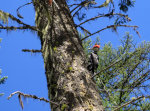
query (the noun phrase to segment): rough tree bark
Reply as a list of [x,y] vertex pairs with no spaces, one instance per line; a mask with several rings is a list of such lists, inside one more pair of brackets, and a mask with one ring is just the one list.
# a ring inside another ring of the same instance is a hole
[[86,67],[86,60],[84,52],[81,44],[81,40],[79,38],[77,30],[75,27],[74,22],[71,15],[68,7],[66,3],[66,0],[55,0],[58,4],[60,9],[57,8],[54,4],[51,6],[48,5],[48,0],[33,0],[34,5],[36,14],[36,18],[35,19],[36,25],[41,32],[38,32],[39,37],[40,37],[44,62],[47,80],[48,91],[49,97],[50,100],[57,103],[59,105],[51,104],[51,110],[54,111],[102,111],[103,109],[102,103],[98,91],[94,82],[92,81],[91,76]]

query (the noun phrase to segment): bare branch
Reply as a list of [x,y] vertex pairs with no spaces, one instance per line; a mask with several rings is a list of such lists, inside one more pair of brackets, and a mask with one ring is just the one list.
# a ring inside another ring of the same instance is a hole
[[[19,100],[21,102],[22,102],[21,97],[22,96],[28,98],[39,99],[37,100],[48,102],[46,103],[50,103],[58,106],[59,104],[52,101],[50,101],[42,97],[43,98],[40,98],[34,95],[26,94],[23,93],[19,91],[17,91],[9,95],[8,100],[13,96],[13,95],[18,94]],[[22,103],[21,103],[22,105],[21,106],[24,104]],[[23,107],[22,106],[22,108],[23,108]]]
[[72,4],[71,6],[75,5],[79,5],[77,6],[73,9],[72,9],[70,13],[71,13],[77,9],[78,7],[82,6],[83,7],[88,5],[89,4],[96,4],[96,2],[94,1],[88,1],[86,0],[84,1],[79,4]]
[[115,28],[118,27],[130,27],[134,28],[134,31],[137,27],[138,29],[138,26],[134,26],[126,25],[112,25],[108,26],[102,29],[91,34],[87,36],[80,40],[82,41],[89,37],[102,31],[106,29],[113,28],[117,29]]
[[84,1],[79,4],[75,4],[77,5],[79,6],[77,6],[69,12],[71,13],[77,9],[79,7],[85,4],[87,1]]
[[82,6],[73,14],[72,18],[84,7]]
[[[89,4],[96,4],[96,2],[95,1],[86,1],[86,0],[80,3],[78,6],[75,7],[70,13],[71,13],[76,10],[77,8],[79,8],[73,15],[72,17],[74,17],[83,7],[88,6]],[[80,6],[81,6],[81,7]],[[79,7],[80,7],[80,8]]]
[[80,29],[89,34],[91,34],[89,31],[81,26],[78,27],[82,28]]
[[117,111],[121,108],[126,106],[133,102],[142,98],[150,98],[150,96],[141,96],[139,97],[138,97],[134,99],[133,99],[130,101],[126,103],[125,103],[122,105],[113,110],[113,111]]
[[78,5],[80,4],[72,4],[67,6],[69,6],[70,9],[72,6]]
[[19,10],[19,9],[23,7],[32,3],[34,2],[30,2],[28,3],[27,3],[21,6],[17,9],[17,16],[20,18],[24,18],[20,15]]
[[94,20],[98,18],[104,17],[108,17],[116,15],[123,16],[129,21],[131,21],[131,19],[126,15],[119,13],[108,13],[110,14],[105,14],[96,16],[92,18],[86,20],[78,25],[77,26],[77,27],[90,21]]
[[31,49],[32,50],[26,49],[22,49],[23,52],[27,52],[36,53],[41,53],[42,51],[41,50],[37,50]]

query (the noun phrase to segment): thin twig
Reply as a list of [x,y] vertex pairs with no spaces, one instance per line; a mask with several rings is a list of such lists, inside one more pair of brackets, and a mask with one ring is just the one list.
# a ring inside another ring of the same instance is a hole
[[84,7],[82,6],[73,14],[72,18]]
[[80,29],[89,34],[91,34],[89,31],[81,26],[78,27],[82,28]]
[[124,107],[128,105],[133,102],[142,98],[150,98],[150,96],[141,96],[139,97],[138,97],[126,103],[125,103],[122,105],[113,110],[114,111],[116,111],[123,107]]
[[102,31],[106,29],[119,27],[127,27],[138,28],[138,26],[134,26],[126,25],[112,25],[108,26],[104,28],[93,33],[87,36],[80,40],[82,41],[89,37]]
[[[88,6],[89,4],[96,4],[96,2],[95,1],[84,1],[79,4],[78,6],[75,7],[70,13],[71,13],[76,10],[77,8],[79,8],[73,15],[72,17],[74,17],[79,12],[79,10],[81,10],[83,7]],[[80,6],[81,6],[81,7]],[[80,8],[79,7],[80,7]]]
[[79,4],[77,4],[75,5],[79,5],[77,6],[69,12],[71,13],[75,10],[82,5],[85,5],[83,4],[87,3],[87,1],[84,1]]
[[103,85],[103,89],[106,93],[110,101],[111,98],[111,95],[109,91],[106,89],[105,85],[101,79],[99,79],[101,85],[102,84]]
[[77,4],[73,4],[67,6],[70,8],[73,6],[78,5],[81,3]]
[[30,2],[28,3],[27,3],[21,6],[17,9],[17,16],[20,18],[24,18],[20,15],[19,10],[19,9],[23,7],[32,3],[34,2]]

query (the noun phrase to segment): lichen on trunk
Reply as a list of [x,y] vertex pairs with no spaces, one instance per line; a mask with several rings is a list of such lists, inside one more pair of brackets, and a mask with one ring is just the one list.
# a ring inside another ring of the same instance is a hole
[[51,110],[54,111],[99,111],[103,110],[101,99],[94,82],[92,80],[89,72],[86,67],[86,60],[82,45],[80,40],[71,15],[68,7],[65,0],[55,0],[59,6],[60,8],[59,10],[55,5],[49,6],[48,4],[48,0],[33,0],[34,5],[35,9],[36,17],[35,19],[36,25],[40,31],[38,34],[40,38],[41,42],[43,56],[44,60],[45,70],[47,81],[49,99],[59,104],[58,106],[53,104],[51,104]]

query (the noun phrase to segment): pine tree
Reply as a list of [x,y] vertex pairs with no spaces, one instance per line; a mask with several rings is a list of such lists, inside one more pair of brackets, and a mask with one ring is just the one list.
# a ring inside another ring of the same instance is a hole
[[[150,87],[149,83],[150,79],[150,68],[149,70],[150,64],[150,42],[145,42],[145,41],[140,44],[136,45],[133,40],[133,37],[128,33],[127,32],[122,41],[122,45],[116,49],[112,47],[112,43],[105,44],[99,52],[98,54],[99,56],[99,66],[97,75],[95,75],[95,79],[96,83],[99,88],[98,88],[103,101],[103,103],[105,110],[112,110],[112,111],[116,109],[125,111],[134,110],[148,110],[150,106],[149,104],[150,102],[149,100],[150,96],[148,92]],[[83,46],[85,47],[85,53],[91,53],[86,49],[90,47],[91,47],[91,43],[90,39],[83,42]],[[125,105],[126,106],[118,108],[118,107],[124,105]],[[126,103],[130,102],[131,101],[132,102],[126,105]]]
[[[7,31],[12,30],[21,29],[25,30],[28,29],[37,32],[39,37],[41,41],[41,50],[38,51],[39,52],[42,52],[43,56],[46,74],[48,90],[49,99],[58,104],[51,104],[51,110],[54,111],[77,111],[75,110],[84,111],[88,110],[99,111],[104,110],[103,108],[102,101],[97,88],[96,85],[91,78],[90,74],[86,67],[87,67],[86,58],[83,47],[81,42],[89,37],[106,29],[111,28],[116,31],[118,27],[132,27],[135,31],[138,26],[133,26],[123,25],[127,22],[132,20],[128,16],[123,13],[115,13],[115,9],[119,7],[122,12],[127,12],[129,7],[133,6],[134,3],[133,0],[122,0],[118,2],[111,0],[107,0],[102,4],[93,0],[81,0],[75,1],[77,0],[71,2],[66,0],[32,0],[36,15],[35,20],[36,26],[31,26],[23,22],[9,13],[6,13],[0,10],[0,20],[3,21],[3,24],[8,23],[8,18],[22,25],[21,27],[7,26],[0,26],[0,29],[6,29]],[[81,25],[102,17],[114,18],[115,23],[99,30],[93,33],[91,33]],[[99,14],[89,19],[85,19],[85,15],[89,13],[84,13],[84,11],[95,10],[95,9],[99,10],[103,8],[107,7],[108,5],[110,9],[109,12],[105,14]],[[87,36],[80,40],[77,28],[79,28],[88,34]],[[81,24],[75,24],[74,17],[77,17]],[[108,63],[106,64],[111,64],[111,60],[106,60],[103,64]],[[22,18],[19,12],[17,17]],[[103,88],[101,82],[98,86]],[[121,95],[120,104],[123,100]],[[106,82],[103,76],[102,81]],[[37,52],[36,50],[30,50],[33,52]],[[123,67],[121,72],[124,72]],[[127,75],[122,75],[127,78]],[[125,94],[122,91],[121,94]],[[29,50],[23,50],[26,51],[31,51]],[[82,22],[81,20],[86,20]],[[120,51],[120,56],[122,53]],[[123,61],[126,63],[126,60]]]

